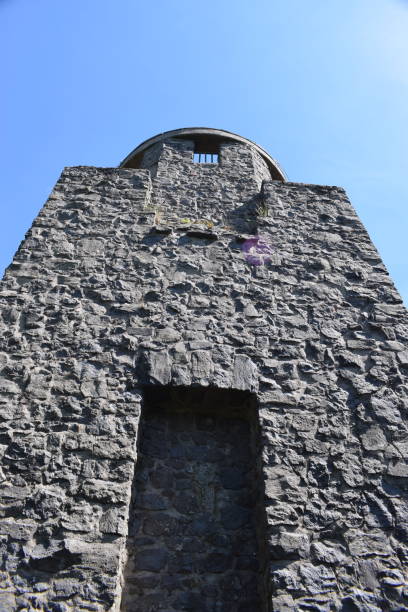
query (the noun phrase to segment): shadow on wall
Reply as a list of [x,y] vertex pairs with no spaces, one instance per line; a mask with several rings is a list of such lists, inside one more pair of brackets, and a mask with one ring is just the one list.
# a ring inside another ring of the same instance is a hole
[[128,541],[128,559],[124,574],[124,585],[121,611],[141,612],[163,603],[167,610],[213,610],[215,605],[229,605],[242,612],[266,609],[266,598],[264,585],[265,563],[265,519],[262,506],[263,492],[259,470],[259,446],[256,401],[249,392],[196,388],[147,387],[144,393],[144,402],[138,440],[138,458],[134,482]]

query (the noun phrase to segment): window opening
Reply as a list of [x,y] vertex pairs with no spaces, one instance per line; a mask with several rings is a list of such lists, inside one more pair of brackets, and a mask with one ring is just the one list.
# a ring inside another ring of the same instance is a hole
[[219,163],[219,157],[218,153],[194,153],[193,157],[193,161],[196,163],[200,163],[217,164]]

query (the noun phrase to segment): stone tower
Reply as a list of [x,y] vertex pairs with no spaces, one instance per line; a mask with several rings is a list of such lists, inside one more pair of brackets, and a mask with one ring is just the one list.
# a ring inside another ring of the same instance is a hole
[[0,531],[2,546],[0,610],[168,612],[408,611],[408,500],[407,502],[408,316],[380,258],[341,188],[287,182],[277,163],[260,147],[236,134],[202,127],[166,132],[143,143],[117,168],[67,167],[21,245],[1,284],[0,412],[2,457]]

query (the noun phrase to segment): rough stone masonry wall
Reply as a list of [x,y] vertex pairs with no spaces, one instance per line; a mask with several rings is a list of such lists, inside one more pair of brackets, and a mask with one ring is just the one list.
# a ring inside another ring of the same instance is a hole
[[152,609],[207,611],[220,609],[241,612],[264,611],[264,562],[261,544],[265,541],[262,485],[258,473],[259,455],[255,408],[252,396],[243,392],[197,388],[185,389],[162,387],[146,393],[138,438],[138,456],[129,521],[128,560],[125,570],[124,591],[121,610],[143,612]]
[[[152,185],[149,170],[82,168],[67,169],[21,246],[1,285],[0,403],[0,449],[2,453],[0,531],[2,546],[1,599],[3,610],[98,611],[119,608],[142,385],[210,386],[256,392],[263,447],[262,459],[268,529],[266,541],[270,561],[268,593],[271,610],[408,611],[407,579],[408,502],[407,427],[408,387],[407,314],[378,255],[341,188],[269,181],[251,147],[229,143],[222,148],[218,168],[191,163],[191,144],[170,141],[163,146]],[[242,254],[242,240],[258,233],[276,249],[270,263],[253,267]]]

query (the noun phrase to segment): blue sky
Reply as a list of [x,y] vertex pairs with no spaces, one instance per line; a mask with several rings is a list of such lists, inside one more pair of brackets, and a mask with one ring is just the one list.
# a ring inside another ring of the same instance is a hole
[[0,219],[0,274],[7,265],[65,165],[116,166],[139,142],[161,131],[195,125],[226,129],[256,141],[281,163],[291,181],[339,185],[345,187],[404,299],[408,305],[408,179],[408,0],[206,0],[198,3],[187,0],[68,0],[0,0],[0,45],[3,92],[0,101],[2,123]]

